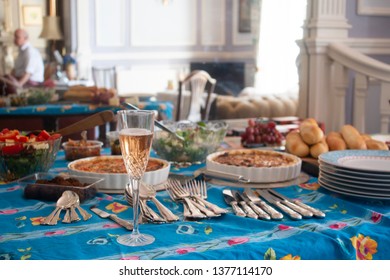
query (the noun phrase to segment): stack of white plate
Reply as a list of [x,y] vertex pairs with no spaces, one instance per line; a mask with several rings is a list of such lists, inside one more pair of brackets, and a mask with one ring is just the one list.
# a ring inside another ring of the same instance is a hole
[[319,183],[324,188],[334,192],[350,196],[375,199],[390,200],[390,151],[364,150],[345,150],[341,151],[334,151],[322,154],[319,157],[320,170],[319,177]]

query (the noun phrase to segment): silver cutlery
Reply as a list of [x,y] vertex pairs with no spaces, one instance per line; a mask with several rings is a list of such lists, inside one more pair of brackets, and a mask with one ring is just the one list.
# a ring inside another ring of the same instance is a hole
[[286,199],[282,198],[279,196],[274,195],[270,190],[267,189],[262,191],[267,192],[270,194],[270,195],[275,197],[275,199],[280,200],[280,202],[294,211],[298,213],[304,218],[311,218],[313,217],[313,213],[312,212],[297,205]]
[[[141,215],[140,216],[140,220],[143,224],[143,222],[160,223],[166,222],[166,220],[159,215],[147,205],[145,199],[140,198],[139,202]],[[125,191],[125,197],[130,206],[133,207],[133,197],[130,188],[126,188]]]
[[142,199],[151,200],[156,206],[161,215],[162,215],[167,222],[174,222],[179,220],[179,217],[171,212],[171,210],[164,206],[156,197],[156,192],[152,187],[147,185],[143,185],[141,190],[140,191],[140,195]]
[[241,196],[239,192],[237,191],[232,191],[232,194],[233,196],[240,205],[242,209],[243,209],[246,214],[246,216],[252,218],[257,219],[258,217],[258,216],[253,210],[246,202]]
[[[183,142],[185,141],[183,137],[179,135],[174,131],[173,131],[160,122],[156,120],[154,120],[155,125],[165,131],[169,133],[175,137],[179,140]],[[139,108],[129,103],[123,103],[124,106],[134,110],[140,110]]]
[[305,210],[310,211],[313,215],[314,216],[318,218],[323,218],[327,215],[325,213],[318,209],[310,206],[304,203],[297,199],[291,199],[275,191],[276,190],[269,189],[268,192],[280,198],[284,201],[292,203],[304,209]]
[[92,211],[100,217],[103,218],[108,218],[125,228],[131,231],[133,230],[133,225],[132,223],[120,218],[116,215],[114,214],[110,214],[100,209],[95,206],[93,206],[89,209]]
[[174,196],[174,200],[180,200],[184,202],[187,206],[189,211],[189,213],[187,213],[187,217],[194,218],[207,218],[207,217],[200,209],[195,206],[193,201],[190,199],[190,195],[182,188],[180,182],[179,182],[175,180],[169,180],[169,186],[168,190],[172,195],[173,198]]
[[63,193],[56,203],[56,208],[44,219],[43,224],[50,225],[55,225],[57,224],[59,219],[60,219],[60,215],[61,211],[69,207],[69,198]]
[[246,213],[242,210],[233,196],[232,191],[228,189],[225,189],[222,191],[224,199],[226,203],[227,204],[231,206],[235,215],[243,217],[246,217]]
[[263,198],[270,203],[274,205],[284,212],[285,213],[290,216],[290,218],[297,220],[301,220],[302,218],[302,216],[300,214],[283,204],[280,199],[278,199],[274,196],[273,196],[265,190],[261,190],[259,189],[255,191]]
[[209,169],[205,168],[206,169],[202,169],[202,173],[207,176],[209,177],[236,182],[241,183],[248,183],[251,181],[240,175],[233,174]]
[[207,196],[207,190],[206,182],[202,180],[200,181],[196,180],[192,180],[188,182],[183,186],[189,191],[189,192],[192,198],[196,200],[199,204],[203,205],[208,208],[213,212],[218,215],[227,213],[228,211],[206,200]]
[[270,215],[273,220],[280,220],[283,218],[283,214],[276,210],[271,206],[266,203],[261,199],[259,197],[252,189],[245,189],[244,194],[255,204],[261,208]]
[[84,222],[85,221],[91,218],[93,216],[85,210],[80,206],[80,200],[79,196],[76,192],[72,191],[66,191],[64,192],[69,192],[69,195],[73,196],[71,197],[73,198],[69,198],[73,201],[73,204],[80,213],[83,218]]
[[238,195],[248,204],[250,208],[252,208],[255,213],[257,214],[260,219],[268,220],[272,220],[271,219],[270,215],[266,212],[260,207],[255,204],[249,199],[245,193],[239,193],[238,191]]
[[158,214],[151,208],[148,206],[146,200],[142,199],[140,199],[139,202],[141,211],[144,215],[146,217],[151,217],[151,221],[157,223],[165,223],[166,221],[165,219]]

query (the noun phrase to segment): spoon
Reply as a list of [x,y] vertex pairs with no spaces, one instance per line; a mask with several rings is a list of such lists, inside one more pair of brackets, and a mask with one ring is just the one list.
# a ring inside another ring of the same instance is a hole
[[73,204],[79,211],[81,215],[85,221],[91,218],[93,216],[87,212],[87,211],[80,207],[80,202],[79,195],[76,193],[72,191],[66,191],[71,198],[70,199],[72,200]]
[[180,220],[179,219],[179,217],[174,214],[166,207],[156,198],[156,193],[155,189],[148,185],[144,184],[143,183],[140,189],[140,197],[143,199],[148,200],[152,200],[161,214],[168,222],[172,222]]
[[45,218],[43,223],[49,225],[56,225],[59,219],[60,214],[62,210],[66,208],[69,203],[69,198],[63,193],[56,203],[56,207],[52,212],[50,215]]
[[[177,134],[173,131],[164,125],[160,122],[156,120],[154,122],[156,126],[167,132],[171,134],[181,141],[183,142],[185,141],[183,137]],[[134,110],[140,110],[139,108],[129,103],[123,103],[124,106]]]

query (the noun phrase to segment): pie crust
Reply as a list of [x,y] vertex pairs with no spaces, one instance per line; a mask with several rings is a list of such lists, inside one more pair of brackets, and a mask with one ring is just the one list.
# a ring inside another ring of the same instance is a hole
[[299,176],[302,162],[300,158],[290,154],[286,153],[267,150],[243,149],[235,149],[233,150],[229,150],[217,152],[209,155],[206,160],[206,165],[207,169],[236,175],[240,175],[254,183],[263,183],[285,181],[293,179]]
[[[103,178],[104,180],[97,185],[98,189],[102,192],[123,191],[126,185],[129,181],[129,177],[123,168],[123,164],[118,165],[118,161],[123,161],[122,156],[110,155],[112,156],[99,156],[80,159],[73,161],[68,164],[69,173],[74,175],[94,177],[97,178]],[[162,168],[145,172],[142,181],[150,185],[157,185],[166,181],[168,177],[170,169],[170,162],[157,158],[150,158],[149,161],[153,161],[155,163],[161,163]],[[81,166],[86,166],[91,164],[91,163],[100,165],[106,163],[106,168],[111,164],[112,172],[108,172],[104,173],[95,171],[89,172]],[[115,171],[115,165],[118,170]]]

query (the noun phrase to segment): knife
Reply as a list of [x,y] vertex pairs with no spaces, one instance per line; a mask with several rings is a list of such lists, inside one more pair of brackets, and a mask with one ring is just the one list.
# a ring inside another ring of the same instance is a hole
[[255,204],[260,207],[271,216],[272,219],[276,220],[280,220],[283,218],[283,214],[276,210],[272,207],[259,198],[259,196],[251,189],[246,189],[244,192],[245,195]]
[[102,218],[108,218],[112,220],[123,227],[127,229],[132,231],[133,229],[133,224],[125,220],[120,218],[116,215],[114,214],[110,214],[94,206],[93,206],[89,208],[92,211],[96,214]]
[[244,211],[238,206],[237,202],[234,198],[231,190],[227,189],[225,189],[224,191],[223,189],[223,194],[225,202],[232,207],[233,211],[237,216],[246,217],[246,215]]
[[253,210],[258,216],[260,218],[266,220],[271,220],[271,218],[269,214],[263,210],[263,209],[252,202],[245,193],[246,192],[240,193],[238,191],[238,194]]
[[203,174],[209,177],[216,178],[223,180],[231,181],[241,183],[249,183],[250,181],[250,180],[243,177],[244,176],[229,173],[213,170],[211,170],[206,168],[202,170],[202,172]]
[[301,220],[302,218],[302,216],[301,215],[285,205],[281,203],[280,199],[278,199],[270,194],[265,190],[259,190],[259,189],[255,191],[262,197],[270,203],[274,205],[290,216],[293,219],[297,220]]
[[[292,199],[288,198],[283,195],[279,193],[274,190],[269,189],[268,192],[272,193],[271,194],[276,196],[282,199],[287,203],[290,203],[303,209],[304,210],[310,211],[315,217],[319,218],[323,218],[326,216],[325,213],[318,209],[312,207],[303,203],[297,199]],[[300,211],[295,210],[298,212]]]
[[256,219],[258,218],[258,216],[253,210],[245,201],[240,195],[241,194],[237,191],[232,191],[232,194],[233,196],[239,204],[246,214],[247,216],[248,217]]
[[283,196],[279,194],[279,195],[274,194],[271,190],[267,189],[263,190],[268,193],[272,196],[281,201],[281,203],[298,213],[304,218],[311,218],[313,217],[313,213],[312,212],[297,205],[292,202],[285,197],[281,197]]

